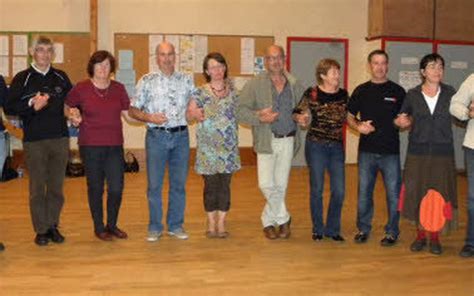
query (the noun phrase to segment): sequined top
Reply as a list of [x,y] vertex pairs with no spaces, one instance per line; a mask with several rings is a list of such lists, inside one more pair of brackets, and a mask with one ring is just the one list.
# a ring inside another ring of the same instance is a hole
[[308,140],[326,143],[331,142],[342,142],[343,138],[343,125],[346,119],[347,112],[348,94],[346,90],[340,89],[335,93],[327,93],[323,91],[318,87],[310,87],[305,92],[294,112],[298,113],[309,109],[312,117],[310,126],[307,135]]

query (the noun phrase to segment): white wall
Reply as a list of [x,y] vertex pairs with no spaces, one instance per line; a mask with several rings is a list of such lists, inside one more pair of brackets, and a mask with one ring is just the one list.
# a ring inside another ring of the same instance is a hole
[[[349,38],[349,91],[368,78],[365,69],[365,59],[370,47],[364,39],[367,33],[368,9],[368,0],[135,0],[99,0],[99,48],[113,51],[114,32],[159,33],[194,33],[240,35],[267,35],[274,36],[277,43],[286,47],[286,37],[291,36]],[[89,31],[89,1],[81,0],[0,0],[0,31]],[[138,148],[143,147],[144,128],[126,126],[126,147]],[[347,162],[352,163],[356,162],[357,136],[349,133],[347,149]],[[250,132],[244,132],[241,139],[242,146],[251,146]]]

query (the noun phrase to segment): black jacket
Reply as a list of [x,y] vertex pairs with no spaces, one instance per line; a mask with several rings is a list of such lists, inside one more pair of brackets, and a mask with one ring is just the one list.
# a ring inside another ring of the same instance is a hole
[[[13,78],[5,106],[5,113],[12,115],[19,115],[23,123],[24,135],[24,141],[29,142],[47,139],[54,139],[68,136],[68,131],[66,121],[64,114],[64,102],[67,94],[72,87],[71,83],[67,75],[62,71],[51,67],[49,71],[44,75],[38,72],[32,67],[20,72]],[[50,97],[46,106],[37,112],[28,104],[31,98],[35,96],[37,92],[47,93]]]

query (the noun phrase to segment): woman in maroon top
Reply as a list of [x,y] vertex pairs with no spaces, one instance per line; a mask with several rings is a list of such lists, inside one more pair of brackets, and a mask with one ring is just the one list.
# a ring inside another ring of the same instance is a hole
[[[122,123],[121,116],[124,110],[128,110],[130,101],[124,86],[120,83],[110,79],[111,73],[115,72],[115,59],[109,52],[100,50],[94,53],[89,60],[87,71],[90,78],[79,83],[69,92],[66,103],[69,107],[76,107],[81,113],[74,112],[69,116],[72,123],[79,126],[79,144],[81,157],[84,163],[88,189],[88,200],[94,224],[95,235],[101,240],[110,241],[114,237],[122,239],[127,238],[127,234],[116,226],[122,198],[122,194],[124,183],[124,164]],[[105,181],[107,184],[107,225],[103,221],[103,203],[102,199]]]

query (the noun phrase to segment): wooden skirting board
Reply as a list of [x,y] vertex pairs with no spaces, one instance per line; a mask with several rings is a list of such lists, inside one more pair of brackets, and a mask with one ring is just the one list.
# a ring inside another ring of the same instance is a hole
[[[252,147],[239,147],[240,151],[241,161],[242,166],[252,166],[256,165],[256,154]],[[146,156],[145,149],[138,148],[133,148],[131,149],[125,148],[125,153],[129,152],[129,151],[133,153],[137,159],[139,163],[141,168],[144,168],[146,164]],[[25,167],[24,163],[24,159],[23,150],[13,150],[13,165],[15,168],[19,166]],[[190,164],[194,166],[196,153],[196,148],[191,148],[190,153]],[[75,150],[71,150],[71,153],[75,154],[79,151]]]

